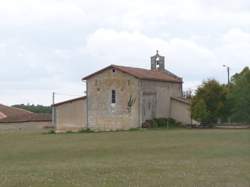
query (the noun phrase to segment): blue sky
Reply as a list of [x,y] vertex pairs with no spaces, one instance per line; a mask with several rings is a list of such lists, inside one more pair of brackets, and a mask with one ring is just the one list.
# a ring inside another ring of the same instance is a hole
[[226,80],[226,69],[222,67],[223,63],[229,65],[232,73],[238,72],[244,67],[250,65],[250,0],[244,0],[122,0],[88,0],[0,0],[0,103],[11,105],[17,103],[51,104],[51,95],[53,91],[70,95],[71,96],[57,95],[55,100],[59,101],[83,94],[85,86],[80,78],[110,64],[126,65],[146,68],[150,68],[150,56],[154,55],[157,48],[166,58],[166,68],[184,78],[184,89],[195,89],[204,79],[215,78],[224,84]]

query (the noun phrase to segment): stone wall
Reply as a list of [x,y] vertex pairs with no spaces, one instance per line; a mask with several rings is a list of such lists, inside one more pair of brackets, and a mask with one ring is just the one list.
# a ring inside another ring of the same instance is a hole
[[[152,110],[152,118],[166,118],[170,117],[170,111],[171,97],[181,97],[182,95],[182,85],[181,83],[161,82],[159,81],[141,80],[141,106],[142,110],[141,119],[141,123],[148,119],[147,115],[151,112],[147,110]],[[152,97],[156,97],[153,100]]]
[[56,131],[59,132],[74,131],[78,131],[84,128],[87,128],[86,123],[87,118],[86,115],[86,99],[79,99],[71,102],[66,102],[62,104],[55,107],[55,115]]
[[191,117],[190,104],[177,100],[173,98],[171,100],[171,118],[172,118],[180,122],[185,125],[186,124],[192,124],[191,119],[192,121]]
[[23,132],[21,131],[30,132],[39,132],[48,131],[48,128],[53,126],[51,122],[24,122],[22,123],[0,123],[0,132],[13,131],[18,131]]
[[[124,130],[139,127],[140,122],[139,117],[139,94],[138,85],[139,81],[134,77],[124,73],[117,70],[110,68],[92,77],[87,80],[87,99],[88,121],[88,127],[93,130],[105,130],[105,131],[122,129]],[[130,97],[136,101],[131,108],[131,111],[128,107],[128,102]],[[116,90],[116,103],[112,105],[112,90]]]

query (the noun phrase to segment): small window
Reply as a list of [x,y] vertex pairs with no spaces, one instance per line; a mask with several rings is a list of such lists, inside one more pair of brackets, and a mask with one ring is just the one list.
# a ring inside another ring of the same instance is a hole
[[112,90],[112,104],[116,103],[116,91],[114,90]]
[[115,73],[117,71],[113,68],[112,67],[112,72]]

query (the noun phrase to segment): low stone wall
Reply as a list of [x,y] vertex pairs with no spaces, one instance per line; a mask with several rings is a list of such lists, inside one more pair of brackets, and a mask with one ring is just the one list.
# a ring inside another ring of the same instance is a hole
[[43,131],[47,130],[52,127],[52,123],[50,122],[24,122],[22,123],[0,123],[0,132],[11,131]]
[[250,129],[250,125],[219,125],[221,126],[216,126],[216,128],[225,129]]

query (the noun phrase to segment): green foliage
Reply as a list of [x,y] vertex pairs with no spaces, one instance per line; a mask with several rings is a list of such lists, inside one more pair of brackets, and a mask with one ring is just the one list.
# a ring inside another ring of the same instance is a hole
[[26,104],[28,105],[23,104],[19,104],[17,105],[13,105],[13,107],[20,108],[31,112],[38,113],[52,113],[52,110],[50,106],[37,105],[31,104]]
[[217,119],[222,118],[220,119],[225,119],[227,115],[226,104],[226,97],[228,92],[228,88],[224,85],[220,85],[216,80],[212,79],[204,82],[203,83],[197,90],[195,95],[192,99],[191,109],[192,113],[192,116],[194,119],[202,122],[213,123],[217,122]]
[[138,128],[131,128],[127,131],[140,131],[142,129]]
[[54,129],[50,129],[48,132],[48,134],[55,134],[55,130]]
[[147,126],[144,127],[149,128],[173,128],[180,127],[181,125],[181,123],[180,123],[175,120],[171,118],[155,118],[155,119],[147,121]]
[[197,120],[201,122],[204,122],[208,120],[208,114],[207,107],[205,101],[201,98],[199,99],[195,102],[196,103],[192,105],[192,118]]
[[94,131],[88,128],[85,129],[85,128],[82,129],[77,132],[80,133],[90,133],[94,132]]
[[250,70],[247,66],[241,72],[236,74],[232,77],[230,85],[223,85],[219,84],[216,80],[209,80],[203,83],[197,90],[194,97],[192,98],[192,102],[191,109],[193,118],[201,122],[210,123],[208,124],[216,123],[219,118],[223,121],[227,121],[227,119],[231,119],[232,122],[249,123],[250,121]]
[[238,122],[250,122],[250,69],[247,67],[243,69],[243,71],[238,74],[235,74],[232,78],[232,82],[230,86],[230,92],[228,95],[228,105],[230,106],[231,110],[230,109],[232,120]]

